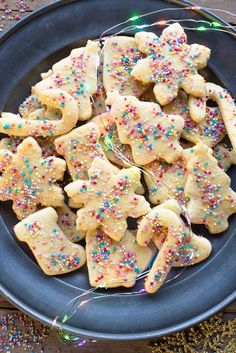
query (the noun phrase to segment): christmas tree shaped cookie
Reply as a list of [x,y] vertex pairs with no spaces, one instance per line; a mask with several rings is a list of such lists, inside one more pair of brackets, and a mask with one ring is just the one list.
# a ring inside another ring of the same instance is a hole
[[188,204],[187,211],[189,217],[192,223],[197,224],[204,224],[208,228],[209,232],[214,234],[222,232],[228,228],[228,217],[236,212],[236,194],[230,187],[231,178],[218,165],[217,160],[212,155],[212,150],[202,143],[197,143],[194,154],[189,160],[187,166],[188,174],[185,186],[185,194],[190,200]]
[[135,163],[142,165],[149,163],[156,159],[164,159],[169,163],[171,163],[177,159],[181,155],[182,149],[179,143],[180,135],[184,125],[183,119],[177,115],[168,115],[163,113],[159,105],[155,103],[143,102],[132,96],[121,96],[116,92],[108,93],[107,104],[111,105],[110,117],[116,124],[120,141],[131,146],[132,153]]

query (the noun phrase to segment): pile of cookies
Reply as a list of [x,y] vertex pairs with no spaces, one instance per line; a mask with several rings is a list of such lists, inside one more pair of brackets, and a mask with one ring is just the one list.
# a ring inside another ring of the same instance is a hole
[[[206,66],[210,56],[210,48],[196,44],[188,44],[187,37],[182,27],[176,23],[164,29],[160,37],[150,32],[139,32],[134,37],[116,36],[105,39],[102,49],[97,41],[88,41],[85,47],[72,50],[70,55],[53,66],[32,89],[32,94],[19,106],[19,114],[3,113],[0,119],[0,132],[9,135],[0,141],[0,197],[1,201],[12,200],[14,212],[20,221],[14,228],[17,238],[28,244],[42,270],[48,275],[58,275],[77,270],[86,263],[91,286],[108,288],[120,286],[131,287],[148,267],[145,288],[148,293],[156,292],[164,282],[172,267],[193,265],[206,259],[211,252],[211,243],[205,238],[193,233],[188,223],[205,225],[211,234],[219,234],[227,229],[229,216],[236,212],[236,194],[230,187],[230,179],[226,172],[231,165],[236,163],[236,113],[234,100],[224,88],[205,81],[198,71]],[[128,217],[137,219],[137,231],[128,230]],[[220,142],[227,134],[232,144],[232,151]],[[215,100],[215,107],[208,106],[208,100]],[[78,244],[84,238],[86,246]],[[70,180],[64,177],[67,170]]]

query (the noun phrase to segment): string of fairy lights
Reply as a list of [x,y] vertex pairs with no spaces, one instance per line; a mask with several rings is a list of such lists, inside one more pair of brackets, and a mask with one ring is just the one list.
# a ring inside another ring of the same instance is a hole
[[[180,23],[184,29],[192,31],[205,32],[224,32],[236,36],[236,32],[234,32],[236,26],[221,23],[215,20],[211,21],[205,20],[196,20],[192,18],[180,19],[166,19],[158,20],[149,24],[134,23],[140,20],[145,19],[150,16],[171,11],[176,12],[181,11],[211,11],[229,14],[236,17],[236,14],[230,12],[226,10],[221,9],[197,6],[188,6],[183,8],[177,8],[169,7],[143,14],[135,14],[127,19],[103,31],[99,38],[97,40],[102,44],[105,39],[122,34],[151,27],[164,27],[176,22]],[[58,336],[63,343],[72,346],[82,346],[88,342],[94,342],[84,337],[78,337],[65,331],[64,326],[80,308],[92,301],[112,298],[116,297],[133,296],[147,295],[144,288],[137,291],[131,292],[114,293],[110,294],[96,293],[96,296],[90,296],[99,289],[96,286],[88,290],[78,288],[82,293],[77,296],[68,302],[63,309],[53,321],[52,327],[57,327]],[[135,166],[148,175],[157,187],[157,183],[162,183],[166,189],[169,198],[176,199],[171,189],[161,180],[157,180],[156,176],[150,171],[143,167],[131,162],[120,150],[115,147],[111,141],[104,136],[104,144],[108,149],[113,151],[116,156],[127,166]],[[191,232],[191,223],[187,214],[186,209],[183,204],[176,200],[178,203],[184,216],[190,232]],[[182,275],[192,258],[193,252],[187,256],[189,256],[186,266],[176,275],[164,282],[166,283],[170,282]],[[92,101],[105,129],[106,127],[102,117],[102,113],[98,109],[92,97],[91,98]],[[137,276],[137,280],[143,279],[149,273],[149,269]],[[195,26],[192,27],[188,26],[191,24]],[[112,35],[108,33],[113,32]],[[101,89],[100,85],[97,86]]]

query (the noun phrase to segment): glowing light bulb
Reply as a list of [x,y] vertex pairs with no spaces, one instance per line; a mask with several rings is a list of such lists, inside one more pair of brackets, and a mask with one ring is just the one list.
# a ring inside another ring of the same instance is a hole
[[210,26],[216,28],[222,27],[221,26],[221,24],[217,22],[211,22]]
[[168,21],[162,20],[161,20],[156,23],[159,25],[165,25],[167,22]]
[[132,17],[128,20],[133,21],[137,21],[135,20],[139,19],[139,15],[137,13],[133,12]]
[[130,21],[134,21],[138,19],[140,17],[138,16],[134,16],[130,18]]
[[62,323],[66,322],[68,320],[68,316],[66,315],[65,315],[62,320]]
[[206,27],[202,26],[196,28],[198,29],[196,30],[201,31],[205,31],[208,29]]
[[68,334],[64,334],[63,336],[65,340],[70,340],[70,336]]

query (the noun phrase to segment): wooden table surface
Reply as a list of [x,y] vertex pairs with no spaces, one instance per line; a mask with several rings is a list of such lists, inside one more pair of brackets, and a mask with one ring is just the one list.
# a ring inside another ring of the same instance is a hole
[[[25,0],[22,2],[19,0],[0,0],[0,29],[2,33],[9,25],[13,24],[16,20],[42,5],[52,2],[48,0]],[[145,353],[150,351],[146,346],[147,342],[141,341],[135,342],[99,342],[88,344],[81,349],[84,353],[90,353],[94,352],[98,353],[102,353],[106,352],[111,353]],[[70,353],[78,351],[78,348],[65,347],[58,339],[55,332],[51,331],[51,332],[45,343],[45,353],[57,353],[61,352]],[[236,14],[236,0],[197,0],[193,1],[196,5],[214,8],[220,8]],[[0,317],[5,314],[16,313],[20,313],[19,310],[12,305],[2,297],[0,295]],[[236,302],[234,302],[223,311],[225,318],[231,318],[236,316]],[[219,16],[232,23],[236,23],[236,17],[226,13]],[[19,348],[16,353],[31,353]],[[23,2],[22,9],[19,13],[19,4]],[[7,6],[11,10],[10,13],[6,13]]]

